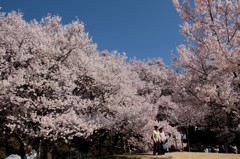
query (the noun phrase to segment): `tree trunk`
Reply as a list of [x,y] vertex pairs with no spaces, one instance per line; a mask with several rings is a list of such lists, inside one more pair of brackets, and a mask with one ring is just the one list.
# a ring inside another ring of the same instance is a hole
[[119,139],[118,140],[118,135],[116,135],[113,140],[112,147],[110,154],[111,155],[115,154],[115,151],[117,143]]
[[14,133],[14,137],[18,140],[20,146],[19,147],[19,156],[20,154],[21,158],[24,158],[26,153],[25,151],[25,147],[23,142],[21,138],[20,138],[18,134]]

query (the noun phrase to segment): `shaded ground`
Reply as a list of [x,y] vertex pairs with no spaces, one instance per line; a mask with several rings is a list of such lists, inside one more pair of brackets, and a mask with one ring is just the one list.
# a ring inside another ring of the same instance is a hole
[[158,156],[154,156],[150,154],[140,154],[122,155],[110,156],[103,159],[240,159],[240,154],[231,154],[213,153],[195,152],[176,152],[172,153],[167,153],[164,155]]

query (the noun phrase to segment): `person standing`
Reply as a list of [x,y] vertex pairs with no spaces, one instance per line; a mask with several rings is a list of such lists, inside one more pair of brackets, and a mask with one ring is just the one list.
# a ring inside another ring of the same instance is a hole
[[4,159],[21,159],[21,158],[17,153],[16,149],[12,147],[11,148],[9,151],[10,152],[9,156]]
[[158,126],[154,126],[153,135],[152,133],[153,147],[153,155],[156,155],[156,152],[159,156],[160,152],[160,136],[158,128]]
[[20,159],[22,158],[18,155],[16,154],[12,154],[10,155],[6,158],[4,159]]
[[165,134],[164,129],[162,126],[159,130],[160,140],[160,150],[162,155],[164,155],[167,150],[166,142],[168,141],[168,140]]
[[33,149],[31,145],[27,146],[27,151],[26,155],[24,159],[38,159],[38,157],[37,152]]

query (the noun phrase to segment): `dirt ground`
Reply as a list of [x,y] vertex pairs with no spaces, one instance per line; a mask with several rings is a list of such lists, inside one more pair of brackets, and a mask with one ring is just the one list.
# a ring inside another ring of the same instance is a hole
[[[114,159],[240,159],[240,154],[229,154],[217,153],[213,153],[195,152],[174,152],[172,153],[167,153],[164,155],[158,155],[154,156],[151,154],[147,154],[123,155],[118,155],[114,156]],[[110,159],[111,158],[113,159],[113,157],[108,158]]]

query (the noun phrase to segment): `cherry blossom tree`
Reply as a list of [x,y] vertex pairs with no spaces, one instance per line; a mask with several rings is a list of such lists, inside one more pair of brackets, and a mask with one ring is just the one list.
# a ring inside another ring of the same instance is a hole
[[[169,139],[168,146],[177,144],[179,148],[180,144],[181,137],[179,133],[175,128],[169,125],[176,125],[177,122],[178,108],[177,104],[173,101],[172,96],[172,92],[173,94],[171,83],[169,80],[172,76],[172,72],[163,62],[161,58],[155,59],[150,59],[146,61],[139,61],[135,59],[131,60],[130,63],[132,68],[131,68],[133,72],[137,73],[139,83],[134,85],[137,89],[137,95],[144,98],[145,101],[154,108],[152,113],[147,115],[149,119],[147,120],[152,122],[151,126],[155,125],[159,125],[161,127],[165,127],[165,131],[171,136]],[[177,143],[173,137],[174,135],[177,139]],[[145,138],[150,140],[150,136]],[[147,128],[152,130],[152,127]],[[137,82],[136,78],[134,82]]]
[[[126,62],[126,54],[121,54],[116,51],[112,52],[104,51],[99,52],[89,36],[84,30],[84,25],[78,20],[66,25],[61,25],[61,18],[57,16],[48,16],[44,18],[38,23],[35,19],[27,23],[22,17],[22,13],[11,12],[7,14],[1,13],[0,18],[0,74],[0,111],[1,129],[13,133],[30,137],[39,137],[52,140],[63,139],[67,142],[71,141],[75,136],[89,141],[93,145],[99,142],[94,140],[97,136],[102,143],[112,143],[111,147],[114,149],[121,141],[127,150],[133,145],[141,150],[148,150],[151,142],[150,134],[154,125],[165,125],[171,134],[179,136],[177,130],[169,125],[165,120],[173,118],[168,113],[174,114],[172,110],[175,106],[167,92],[166,81],[168,70],[161,61],[157,60],[150,61],[146,64],[140,62],[135,64]],[[142,78],[141,72],[137,69],[138,65],[143,65],[146,69],[146,73],[149,73],[149,77]],[[162,123],[156,120],[156,115],[164,117]],[[145,89],[151,90],[150,94],[144,94],[140,93]],[[164,111],[160,115],[158,110],[161,105]],[[161,96],[161,100],[157,99]]]
[[[177,49],[179,56],[174,57],[174,66],[179,72],[175,81],[176,85],[175,89],[178,94],[179,99],[183,102],[188,102],[188,105],[192,105],[202,111],[205,110],[206,119],[209,119],[204,123],[221,133],[226,132],[239,133],[240,127],[239,122],[240,118],[239,99],[240,84],[239,75],[240,72],[239,67],[239,55],[240,17],[240,4],[238,0],[195,0],[194,2],[186,0],[180,5],[179,0],[172,0],[183,21],[181,28],[181,33],[186,37],[186,44],[179,45]],[[226,122],[219,123],[219,118],[224,118]]]
[[[81,133],[87,130],[86,127],[94,127],[97,125],[92,123],[90,119],[85,118],[87,115],[82,114],[83,118],[77,118],[73,108],[77,105],[83,108],[91,103],[86,100],[81,100],[77,102],[73,99],[79,97],[72,96],[71,87],[75,85],[74,81],[76,77],[73,73],[71,66],[76,60],[68,65],[66,61],[67,57],[71,54],[76,54],[77,49],[87,54],[89,50],[94,49],[94,44],[91,45],[88,36],[83,30],[83,25],[79,21],[61,28],[60,23],[60,17],[47,17],[39,23],[35,21],[27,23],[23,20],[21,14],[13,12],[1,18],[1,42],[1,73],[3,90],[1,98],[3,105],[2,110],[11,111],[9,115],[5,117],[7,127],[14,131],[20,131],[32,136],[36,135],[40,135],[52,137],[58,137],[67,136],[76,131]],[[71,128],[67,126],[70,123],[74,124]],[[71,120],[66,116],[72,115]],[[78,121],[82,123],[80,127]]]
[[177,110],[177,106],[172,100],[172,89],[170,85],[169,78],[172,73],[172,71],[164,64],[160,58],[156,59],[150,59],[146,61],[138,61],[133,59],[133,60],[129,62],[131,63],[133,67],[133,71],[137,73],[139,78],[140,78],[142,85],[138,85],[138,94],[146,99],[148,103],[155,105],[159,111],[157,117],[159,121],[163,121],[166,120],[173,124],[175,124],[176,120],[176,114],[174,114],[175,110],[176,108]]

